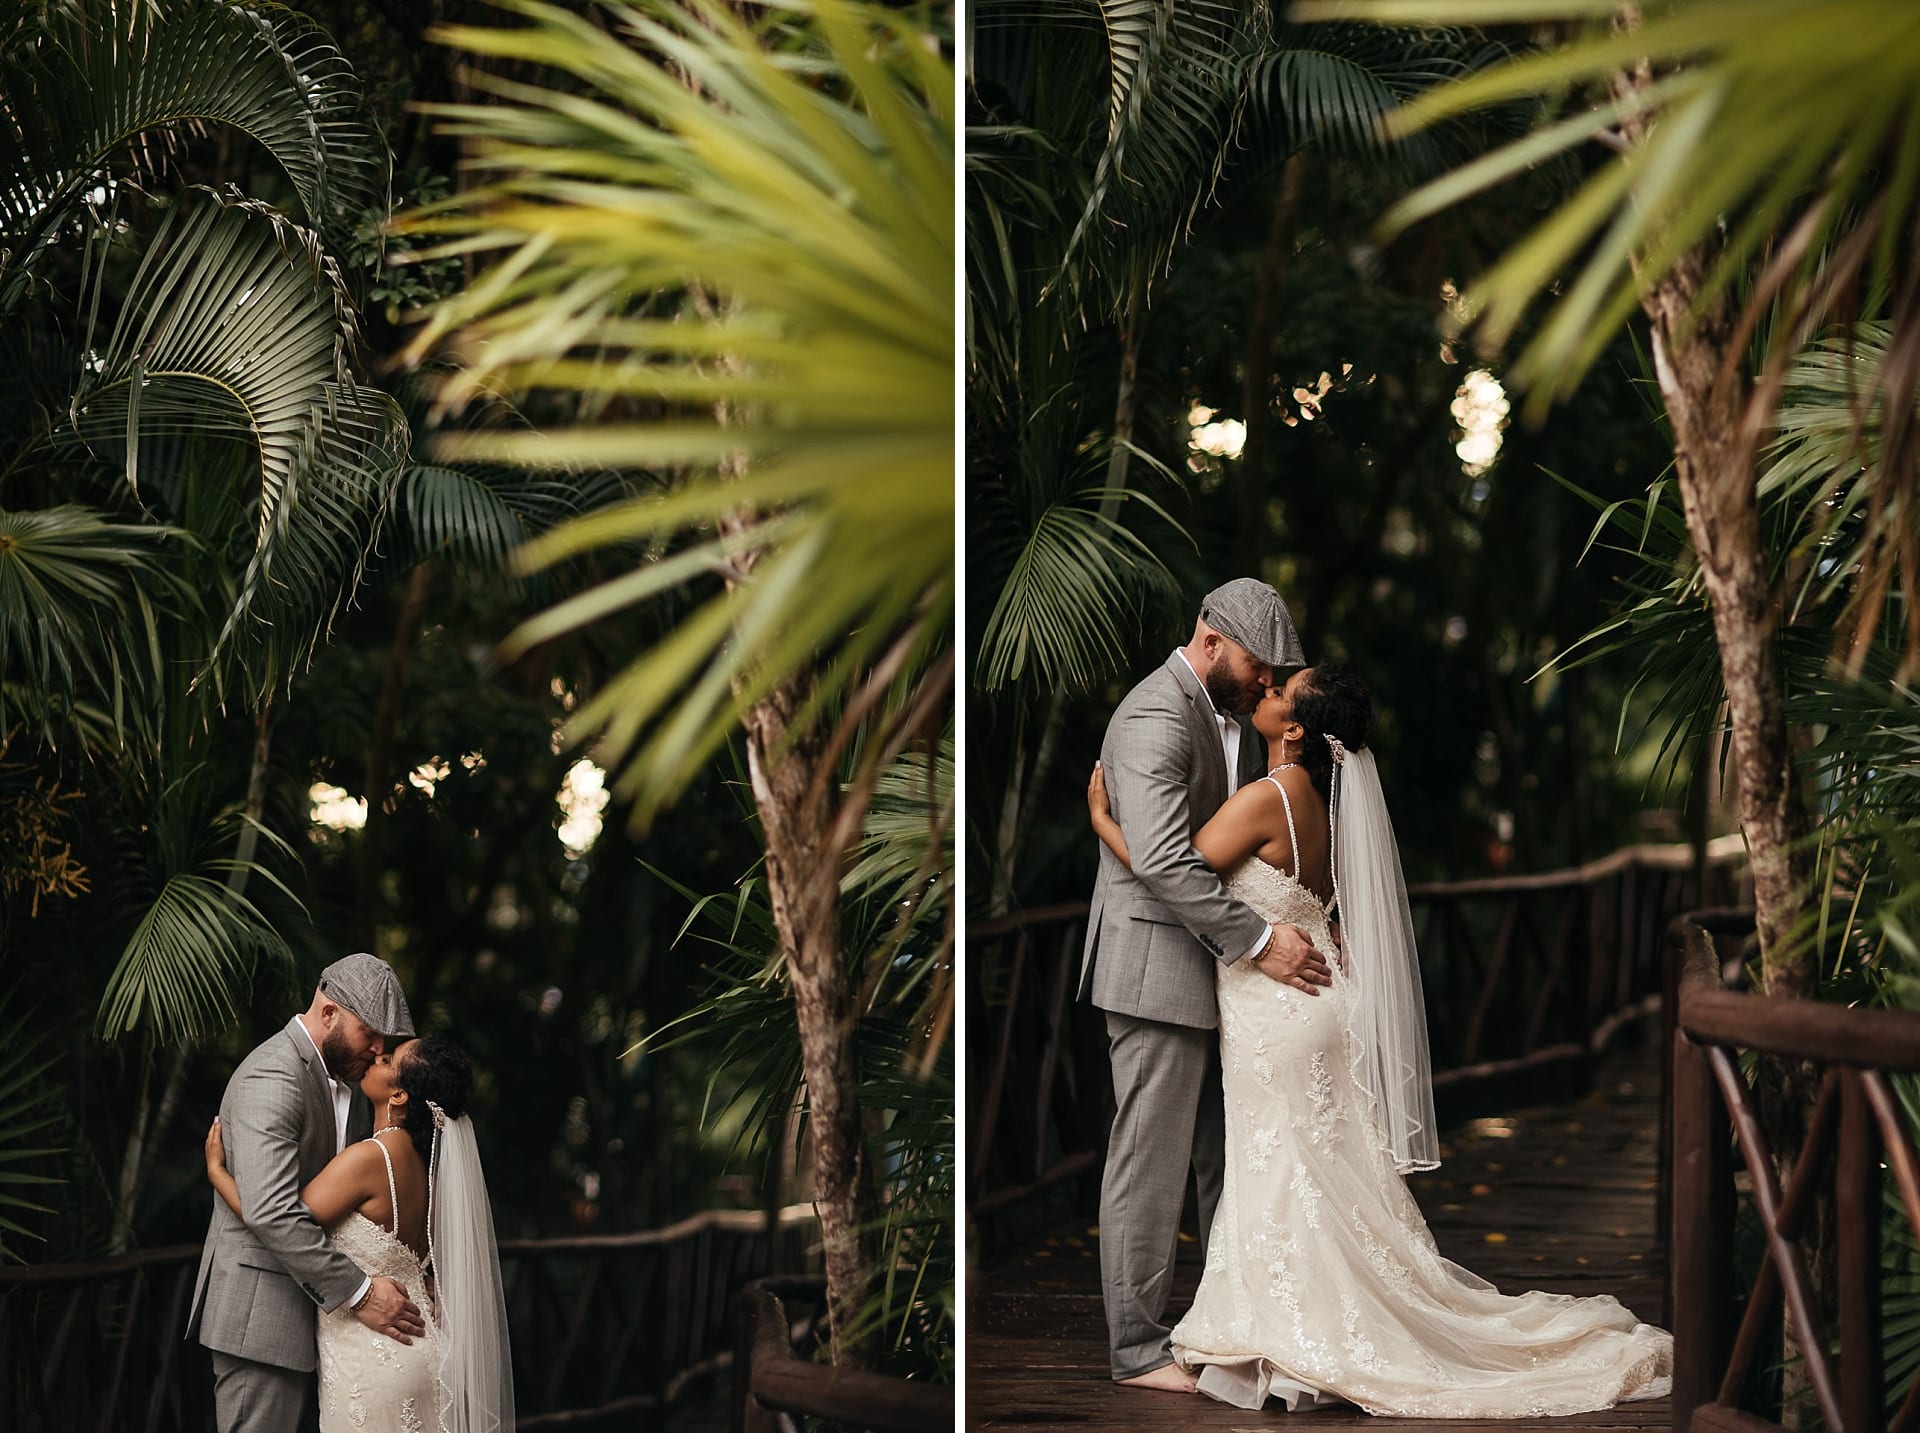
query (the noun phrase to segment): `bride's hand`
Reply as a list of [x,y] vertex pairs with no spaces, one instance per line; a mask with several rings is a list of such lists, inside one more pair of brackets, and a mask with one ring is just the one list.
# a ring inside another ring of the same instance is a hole
[[1100,762],[1096,761],[1087,789],[1087,798],[1091,821],[1097,826],[1099,822],[1110,817],[1110,803],[1106,789],[1103,766]]
[[225,1169],[224,1150],[220,1118],[216,1115],[208,1132],[205,1143],[205,1154],[206,1166],[210,1172]]

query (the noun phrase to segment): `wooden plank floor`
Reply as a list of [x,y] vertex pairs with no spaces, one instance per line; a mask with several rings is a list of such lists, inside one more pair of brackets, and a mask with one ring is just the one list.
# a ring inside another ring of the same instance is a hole
[[[1411,1180],[1443,1254],[1514,1294],[1534,1287],[1572,1294],[1612,1293],[1645,1321],[1660,1321],[1664,1267],[1654,1239],[1659,1085],[1657,1043],[1651,1037],[1608,1058],[1591,1094],[1573,1103],[1520,1110],[1448,1131],[1441,1170]],[[1098,1276],[1098,1228],[1084,1219],[1060,1223],[1043,1238],[1007,1251],[969,1278],[966,1399],[969,1425],[980,1430],[1183,1429],[1192,1433],[1271,1429],[1289,1419],[1282,1404],[1255,1415],[1202,1397],[1119,1389],[1109,1378]],[[1456,1430],[1666,1428],[1670,1419],[1667,1399],[1569,1418],[1437,1425]],[[1432,1420],[1373,1419],[1349,1407],[1298,1415],[1315,1428],[1424,1426]],[[1173,1310],[1185,1309],[1199,1280],[1191,1236],[1184,1233]]]

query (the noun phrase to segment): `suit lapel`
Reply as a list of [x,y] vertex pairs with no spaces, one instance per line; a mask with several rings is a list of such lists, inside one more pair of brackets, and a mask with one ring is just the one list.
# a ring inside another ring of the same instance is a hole
[[302,1143],[324,1144],[327,1158],[331,1159],[337,1139],[331,1080],[313,1042],[301,1026],[297,1014],[283,1033],[293,1045],[306,1073],[304,1089],[310,1135]]
[[1224,749],[1213,709],[1196,676],[1181,655],[1176,652],[1167,662],[1187,702],[1188,719],[1197,756],[1194,789],[1195,804],[1191,814],[1196,826],[1204,821],[1226,801],[1228,782]]

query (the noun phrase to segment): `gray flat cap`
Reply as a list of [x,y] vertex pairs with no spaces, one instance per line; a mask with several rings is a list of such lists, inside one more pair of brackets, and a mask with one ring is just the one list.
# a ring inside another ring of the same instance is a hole
[[329,999],[353,1013],[373,1031],[382,1035],[412,1038],[416,1034],[398,978],[385,962],[368,953],[355,953],[342,958],[327,967],[321,974],[319,988]]
[[1209,627],[1245,647],[1257,660],[1278,668],[1295,668],[1307,666],[1305,654],[1286,605],[1272,586],[1253,578],[1237,578],[1215,589],[1204,597],[1200,617]]

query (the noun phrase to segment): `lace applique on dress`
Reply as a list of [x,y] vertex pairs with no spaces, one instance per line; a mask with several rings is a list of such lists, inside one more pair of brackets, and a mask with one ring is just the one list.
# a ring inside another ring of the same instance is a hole
[[[444,1433],[438,1416],[425,1423],[418,1410],[434,1407],[433,1390],[439,1359],[439,1330],[432,1316],[421,1259],[392,1231],[355,1212],[329,1231],[329,1242],[369,1275],[393,1278],[425,1315],[426,1334],[405,1345],[367,1329],[347,1306],[318,1315],[320,1433],[344,1433],[347,1428],[373,1433]],[[388,1163],[390,1201],[397,1221],[398,1199],[392,1181],[391,1157],[378,1137],[373,1139]]]

